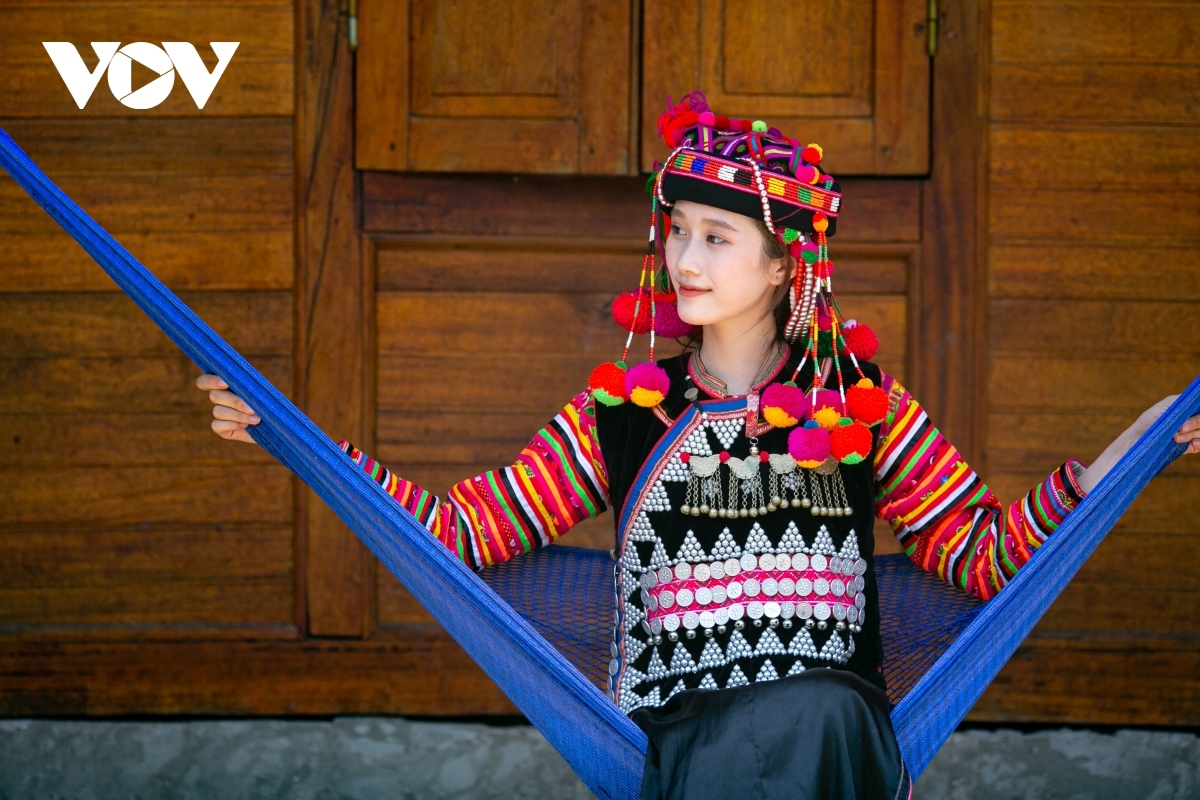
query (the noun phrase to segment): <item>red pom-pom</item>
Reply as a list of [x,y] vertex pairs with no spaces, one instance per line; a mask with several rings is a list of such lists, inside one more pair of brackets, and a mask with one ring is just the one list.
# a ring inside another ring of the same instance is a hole
[[792,431],[788,439],[788,452],[802,467],[814,468],[823,462],[831,454],[830,433],[822,428],[801,427]]
[[855,464],[862,462],[870,453],[872,442],[872,435],[870,429],[861,422],[853,422],[848,425],[841,425],[833,429],[830,433],[830,452],[840,463]]
[[769,460],[770,454],[764,451],[759,453],[759,459],[761,463],[767,463]]
[[874,426],[883,420],[886,416],[888,408],[888,396],[880,387],[863,388],[855,386],[848,389],[846,397],[847,413],[851,418],[868,426]]
[[777,428],[785,428],[796,424],[807,416],[809,408],[808,398],[796,385],[784,383],[774,383],[767,386],[762,395],[761,403],[764,417],[769,423]]
[[680,453],[679,457],[681,462],[685,464],[689,463],[690,459],[690,453],[685,451]]
[[669,378],[665,370],[652,363],[643,363],[634,367],[626,374],[624,388],[629,399],[637,405],[649,408],[656,406],[664,400],[669,390]]
[[720,463],[725,463],[730,459],[730,454],[726,451],[722,451],[719,455],[719,459]]
[[813,413],[824,408],[831,408],[840,414],[844,413],[841,397],[838,391],[827,389],[821,389],[817,391],[815,400],[812,403],[812,409]]
[[868,361],[878,352],[879,343],[876,335],[870,327],[861,323],[841,329],[845,341],[846,349],[854,355],[857,360]]
[[715,127],[721,131],[730,131],[731,123],[730,119],[726,116],[717,115],[715,119]]
[[802,149],[801,155],[802,159],[810,164],[819,164],[822,159],[822,154],[819,149],[811,145],[810,145]]
[[589,379],[588,385],[595,398],[606,405],[619,405],[627,399],[627,394],[625,389],[626,371],[622,363],[606,362],[596,367],[592,372]]

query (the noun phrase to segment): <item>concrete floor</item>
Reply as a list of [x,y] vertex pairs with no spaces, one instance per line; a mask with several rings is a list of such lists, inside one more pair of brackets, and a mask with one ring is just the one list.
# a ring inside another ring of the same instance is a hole
[[[324,721],[79,722],[34,720],[0,720],[0,800],[32,798],[179,798],[189,800],[248,798],[378,800],[389,798],[586,798],[592,797],[537,732],[530,727],[411,721],[397,718],[350,717]],[[918,783],[915,800],[1200,800],[1200,737],[1184,733],[1049,731],[1035,733],[968,731],[954,736]]]

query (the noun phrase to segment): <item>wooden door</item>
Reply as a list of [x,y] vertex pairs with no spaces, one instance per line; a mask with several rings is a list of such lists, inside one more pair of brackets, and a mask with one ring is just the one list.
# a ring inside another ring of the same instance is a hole
[[358,58],[356,120],[356,166],[361,169],[471,172],[625,174],[634,169],[630,110],[631,0],[362,0]]
[[830,145],[826,163],[835,175],[919,175],[929,171],[929,66],[925,32],[926,0],[805,0],[801,2],[770,3],[759,0],[645,0],[641,132],[641,168],[646,171],[668,154],[657,134],[657,121],[670,95],[675,98],[694,90],[704,91],[715,113],[742,118],[763,119],[796,138]]

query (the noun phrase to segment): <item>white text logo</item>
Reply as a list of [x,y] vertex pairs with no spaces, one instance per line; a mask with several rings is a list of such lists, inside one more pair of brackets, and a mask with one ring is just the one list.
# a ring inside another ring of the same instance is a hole
[[[127,107],[135,109],[151,109],[162,103],[171,92],[177,72],[199,109],[203,109],[238,47],[239,42],[209,42],[218,62],[210,74],[194,45],[187,42],[162,42],[162,47],[146,42],[134,42],[121,46],[121,42],[91,42],[98,61],[94,70],[89,71],[75,46],[68,42],[42,42],[79,109],[84,108],[107,69],[109,89],[117,100]],[[132,69],[133,61],[159,75],[135,91],[132,87]]]

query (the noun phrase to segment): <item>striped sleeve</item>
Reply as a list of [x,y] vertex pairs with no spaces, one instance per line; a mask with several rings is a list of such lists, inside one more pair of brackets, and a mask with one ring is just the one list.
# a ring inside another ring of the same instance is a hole
[[1064,463],[1007,510],[931,422],[923,409],[894,377],[884,373],[881,386],[889,396],[888,414],[881,427],[873,464],[877,486],[875,512],[890,524],[907,554],[919,566],[984,601],[993,597],[1015,574],[1085,496],[1076,479],[1084,467],[1076,458]]
[[511,466],[489,471],[451,487],[445,502],[410,481],[401,479],[344,440],[339,447],[465,563],[475,569],[499,563],[554,541],[577,523],[602,513],[609,506],[608,479],[595,431],[595,407],[590,392],[583,392],[572,400],[530,441]]

